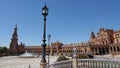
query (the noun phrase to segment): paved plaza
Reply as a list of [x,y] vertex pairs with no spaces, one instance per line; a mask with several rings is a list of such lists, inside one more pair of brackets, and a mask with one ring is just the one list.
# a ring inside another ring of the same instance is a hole
[[[29,64],[30,66],[30,68],[40,68],[40,65],[41,57],[33,58],[19,58],[15,56],[7,56],[9,57],[4,57],[0,58],[0,68],[29,68]],[[103,56],[95,56],[95,59],[109,59],[120,60],[120,55],[114,56],[114,59],[112,55],[105,55]],[[50,56],[50,64],[51,64],[55,63],[58,57],[59,56]],[[46,62],[48,57],[49,56],[46,56]]]
[[[40,68],[40,63],[41,57],[35,58],[19,58],[15,56],[11,56],[7,57],[4,57],[0,58],[0,68],[29,68],[29,64],[31,68]],[[50,56],[50,64],[54,63],[54,61],[55,63],[58,56]],[[45,57],[47,58],[47,56]],[[46,60],[47,60],[48,59],[46,59]]]

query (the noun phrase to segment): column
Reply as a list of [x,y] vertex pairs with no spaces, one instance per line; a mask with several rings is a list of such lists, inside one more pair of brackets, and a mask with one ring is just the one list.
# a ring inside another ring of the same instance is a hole
[[73,58],[73,68],[78,68],[78,65],[77,58]]

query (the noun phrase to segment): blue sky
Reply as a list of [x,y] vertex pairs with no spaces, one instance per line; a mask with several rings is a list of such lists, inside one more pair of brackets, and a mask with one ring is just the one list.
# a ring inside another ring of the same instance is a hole
[[[47,17],[47,34],[51,34],[51,40],[52,42],[59,41],[66,44],[71,43],[87,42],[88,41],[90,36],[90,32],[93,31],[96,33],[98,32],[100,27],[108,28],[109,29],[120,30],[120,1],[118,0],[45,0],[47,1],[47,5],[49,9],[49,14]],[[5,46],[9,47],[14,28],[16,23],[18,24],[18,35],[19,41],[18,39],[19,44],[21,42],[25,43],[25,45],[41,45],[42,41],[43,23],[43,16],[40,14],[42,13],[41,9],[44,5],[44,0],[0,0],[0,42],[0,46]]]

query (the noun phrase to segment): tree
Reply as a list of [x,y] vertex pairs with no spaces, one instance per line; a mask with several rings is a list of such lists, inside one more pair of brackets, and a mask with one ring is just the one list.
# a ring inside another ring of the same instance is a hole
[[0,56],[2,56],[4,54],[5,55],[8,49],[6,48],[8,47],[0,47]]

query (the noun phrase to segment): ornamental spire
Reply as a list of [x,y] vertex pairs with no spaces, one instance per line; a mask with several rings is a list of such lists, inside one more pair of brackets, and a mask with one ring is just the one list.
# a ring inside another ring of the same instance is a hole
[[91,33],[91,39],[94,39],[95,37],[95,35],[93,31]]
[[16,23],[14,30],[13,35],[12,33],[12,38],[10,44],[10,50],[11,54],[15,55],[18,54],[18,40],[17,29],[17,25]]
[[16,23],[14,30],[13,37],[16,36],[17,39],[17,25]]

